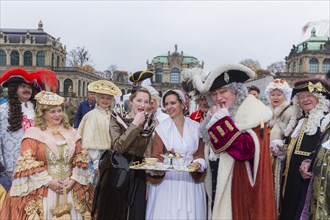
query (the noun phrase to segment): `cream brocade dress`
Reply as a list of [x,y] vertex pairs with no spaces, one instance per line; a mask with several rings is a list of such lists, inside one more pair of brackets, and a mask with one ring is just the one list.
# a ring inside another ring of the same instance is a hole
[[[50,131],[42,131],[38,128],[32,127],[26,131],[23,139],[21,151],[17,163],[14,174],[14,180],[12,186],[0,212],[0,219],[53,219],[50,208],[56,204],[56,193],[48,187],[52,179],[56,179],[64,181],[71,179],[76,181],[71,191],[67,193],[67,202],[72,203],[71,215],[71,219],[90,219],[91,208],[94,190],[90,182],[90,174],[87,169],[88,155],[87,151],[82,149],[79,134],[73,129],[66,129],[62,128],[60,132],[65,139],[64,141],[56,142]],[[59,195],[60,201],[63,202],[63,195]]]
[[[60,141],[56,143],[60,158],[57,159],[55,154],[48,148],[46,148],[45,154],[48,166],[47,172],[53,179],[57,179],[65,182],[69,181],[70,173],[70,162],[69,153],[66,141]],[[51,207],[56,204],[56,193],[48,187],[48,196],[43,198],[44,215],[44,219],[52,219],[53,217],[50,211]],[[76,220],[82,219],[81,214],[76,211],[74,207],[71,210],[71,218]],[[73,205],[75,204],[72,191],[67,194],[67,201]],[[63,203],[63,195],[60,195],[60,202]]]

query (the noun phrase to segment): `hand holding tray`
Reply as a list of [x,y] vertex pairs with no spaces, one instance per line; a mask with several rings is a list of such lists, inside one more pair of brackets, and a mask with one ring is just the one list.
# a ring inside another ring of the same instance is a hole
[[196,170],[196,168],[191,166],[187,166],[181,165],[183,166],[177,165],[172,166],[174,165],[165,164],[157,162],[156,164],[152,165],[151,165],[144,163],[139,163],[137,160],[136,163],[135,161],[131,167],[130,165],[130,169],[145,170],[163,171],[166,172],[195,172]]

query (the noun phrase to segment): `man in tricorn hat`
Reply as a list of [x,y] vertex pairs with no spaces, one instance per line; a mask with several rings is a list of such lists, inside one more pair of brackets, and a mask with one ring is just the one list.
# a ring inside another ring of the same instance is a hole
[[[287,151],[282,180],[281,197],[281,208],[280,219],[289,219],[300,218],[301,207],[299,207],[304,201],[304,191],[307,187],[309,181],[306,177],[310,175],[311,168],[301,167],[302,163],[311,164],[310,160],[317,150],[317,146],[320,142],[321,148],[329,148],[329,144],[322,145],[328,139],[326,135],[321,139],[321,134],[326,131],[330,121],[329,107],[330,93],[330,85],[327,80],[318,78],[309,78],[295,82],[292,94],[293,113],[285,132],[287,138],[285,148]],[[327,169],[328,163],[328,158],[326,154],[320,153],[315,159],[313,170],[314,175],[313,182],[313,186],[315,190],[311,199],[305,201],[311,203],[309,219],[327,219],[329,216],[329,209],[323,205],[327,203],[329,196],[327,186],[328,173]],[[305,179],[301,179],[300,172]],[[326,152],[330,149],[326,149],[322,152]],[[324,157],[325,161],[322,161]]]
[[248,94],[247,87],[242,83],[250,79],[254,78],[255,74],[252,70],[242,65],[227,65],[222,66],[208,74],[205,79],[201,79],[198,75],[193,77],[193,84],[198,91],[205,95],[209,103],[210,109],[205,119],[201,124],[201,134],[209,148],[209,153],[208,158],[210,170],[206,179],[207,192],[209,199],[209,217],[213,219],[275,219],[275,204],[270,153],[266,122],[271,118],[272,114],[270,110],[259,100]]
[[5,72],[4,72],[0,79],[1,86],[8,89],[8,101],[0,106],[0,161],[4,166],[6,170],[6,175],[11,178],[19,155],[21,140],[26,129],[30,127],[35,114],[34,109],[34,94],[42,90],[46,90],[45,85],[50,86],[50,89],[56,91],[58,82],[54,72],[47,70],[41,70],[30,73],[20,68],[15,68]]

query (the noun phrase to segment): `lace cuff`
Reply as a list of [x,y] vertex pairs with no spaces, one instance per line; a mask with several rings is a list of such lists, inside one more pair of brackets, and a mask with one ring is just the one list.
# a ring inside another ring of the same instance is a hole
[[76,181],[82,185],[86,185],[90,182],[92,182],[92,177],[90,172],[87,168],[87,170],[82,169],[78,167],[74,167],[72,172],[72,176],[69,178]]
[[48,173],[47,171],[42,171],[42,172],[34,174],[28,176],[20,177],[16,179],[14,179],[10,192],[10,196],[25,196],[27,195],[34,190],[35,190],[43,186],[47,186],[50,182],[52,178]]

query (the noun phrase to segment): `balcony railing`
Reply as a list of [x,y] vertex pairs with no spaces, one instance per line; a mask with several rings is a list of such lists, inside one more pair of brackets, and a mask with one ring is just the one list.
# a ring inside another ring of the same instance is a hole
[[77,98],[76,93],[72,92],[59,92],[58,94],[63,97],[76,98]]
[[275,72],[275,77],[278,78],[284,79],[286,78],[293,79],[308,78],[313,76],[317,76],[318,74],[303,73],[291,72],[277,72],[276,74]]
[[52,70],[56,72],[76,72],[80,70],[80,71],[82,70],[76,67],[53,67]]

